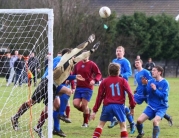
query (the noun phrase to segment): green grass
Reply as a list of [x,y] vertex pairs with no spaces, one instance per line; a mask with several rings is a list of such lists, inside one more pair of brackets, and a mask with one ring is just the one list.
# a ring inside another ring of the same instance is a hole
[[[177,78],[168,78],[169,84],[170,84],[169,107],[167,111],[168,114],[172,116],[174,123],[175,124],[171,127],[169,126],[167,120],[163,119],[160,124],[160,138],[175,138],[179,137],[179,108],[178,110],[179,97],[178,91],[179,85],[179,79]],[[94,121],[90,121],[89,124],[89,128],[81,128],[81,127],[83,120],[83,114],[74,108],[72,104],[72,96],[70,99],[71,106],[71,110],[70,117],[72,121],[72,123],[71,124],[67,124],[63,122],[61,122],[61,127],[63,131],[64,131],[68,138],[91,138],[94,130],[98,124],[99,120],[99,117],[101,113],[101,107],[97,114],[96,118]],[[7,138],[12,137],[18,134],[26,132],[22,137],[30,137],[29,132],[29,127],[22,127],[18,132],[14,132],[11,126],[9,119],[18,109],[18,108],[23,101],[26,101],[28,93],[28,90],[24,90],[28,87],[27,86],[23,86],[23,88],[17,88],[15,89],[20,89],[19,94],[19,98],[15,98],[13,94],[11,99],[15,100],[14,103],[10,101],[7,106],[11,109],[3,110],[8,112],[4,115],[0,116],[0,138]],[[105,127],[104,128],[102,133],[101,138],[115,138],[119,137],[120,133],[119,125],[111,129],[108,129],[107,126],[111,122],[107,122]],[[7,98],[9,94],[9,91],[13,90],[12,89],[12,87],[9,87],[1,86],[0,91],[0,110],[2,109],[3,105]],[[153,125],[152,121],[147,120],[144,124],[144,128],[145,134],[144,138],[151,138],[152,133]],[[38,112],[36,115],[32,115],[34,120],[32,125],[33,127],[36,123],[41,111],[43,108],[43,104],[42,103],[35,105],[32,109],[33,113]],[[146,105],[147,104],[145,104],[141,105],[137,106],[136,105],[134,119],[135,117],[135,122],[144,109]],[[20,121],[21,127],[23,123],[27,125],[29,121],[25,118],[29,118],[29,112],[27,112],[21,117]],[[97,86],[95,86],[95,88],[90,104],[89,102],[89,107],[92,108],[95,102],[96,97],[97,93]],[[132,90],[136,89],[133,85],[133,78],[130,78],[129,82]],[[134,138],[138,135],[136,131],[135,134],[129,134],[129,138]],[[43,128],[45,134],[47,134],[47,122],[46,122]],[[2,97],[1,88],[4,92],[5,89],[6,88],[6,93]],[[35,138],[38,136],[34,133],[34,138]],[[127,100],[125,105],[129,105]],[[15,102],[19,100],[20,102],[18,103]],[[54,136],[54,138],[57,138],[57,136]]]

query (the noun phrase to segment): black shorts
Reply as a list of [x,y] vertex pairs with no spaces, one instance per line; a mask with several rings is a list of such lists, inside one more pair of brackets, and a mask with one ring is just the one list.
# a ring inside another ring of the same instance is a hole
[[[43,100],[43,103],[46,105],[48,105],[48,80],[49,79],[46,78],[42,79],[40,83],[39,83],[32,96],[31,99],[36,102],[39,103]],[[56,88],[54,84],[53,87],[53,98],[55,94],[56,92]]]

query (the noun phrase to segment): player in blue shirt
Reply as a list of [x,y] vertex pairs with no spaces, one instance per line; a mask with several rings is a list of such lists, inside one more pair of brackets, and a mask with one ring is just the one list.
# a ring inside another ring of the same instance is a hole
[[148,80],[152,79],[151,73],[147,70],[142,67],[142,63],[143,63],[141,59],[136,59],[135,62],[135,66],[136,68],[138,73],[134,76],[136,81],[137,81],[137,86],[135,92],[134,90],[135,95],[134,93],[134,98],[136,102],[136,103],[140,105],[141,104],[145,101],[147,104],[147,96],[143,94],[144,88],[142,82],[142,78],[144,78]]
[[158,138],[160,131],[159,124],[161,120],[164,116],[168,108],[168,100],[169,88],[169,84],[167,80],[162,77],[163,73],[163,68],[159,66],[155,66],[152,70],[152,75],[153,79],[149,80],[147,84],[147,80],[144,78],[142,79],[144,90],[144,95],[147,95],[147,104],[148,104],[146,108],[137,120],[137,122],[136,126],[139,134],[138,134],[137,138],[142,138],[144,135],[143,126],[143,122],[147,120],[147,119],[152,120],[153,118],[153,138]]
[[[124,57],[125,51],[124,47],[122,46],[118,46],[116,49],[116,54],[117,58],[115,60],[114,58],[112,62],[115,63],[119,64],[121,67],[120,76],[126,79],[127,81],[128,79],[132,74],[132,71],[130,62]],[[130,132],[132,135],[135,131],[135,124],[133,120],[133,116],[131,115],[130,110],[126,105],[125,108],[126,116],[130,125]],[[111,125],[107,127],[110,128],[111,128],[118,124],[117,122],[118,122],[116,118],[112,118],[111,121]]]

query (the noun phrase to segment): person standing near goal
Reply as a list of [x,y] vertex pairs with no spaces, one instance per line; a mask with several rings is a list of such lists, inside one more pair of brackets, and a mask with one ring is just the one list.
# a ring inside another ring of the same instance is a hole
[[5,73],[6,83],[8,83],[9,75],[10,77],[10,64],[11,54],[9,53],[7,53],[5,59],[4,59]]
[[[33,51],[30,55],[30,57],[28,61],[28,67],[30,71],[31,71],[34,77],[33,76],[34,86],[38,85],[37,84],[37,72],[40,72],[40,66],[39,61],[37,57],[35,57],[35,53]],[[32,78],[30,81],[30,86],[32,82]]]
[[83,116],[84,120],[82,126],[83,127],[88,127],[88,122],[90,115],[90,108],[88,107],[88,103],[89,103],[93,93],[93,86],[97,81],[101,80],[102,75],[98,67],[93,61],[89,60],[89,57],[88,57],[81,61],[75,65],[74,69],[73,74],[78,74],[82,75],[83,78],[85,78],[85,81],[83,81],[77,80],[76,89],[74,94],[73,103],[74,107],[80,111],[83,112]]
[[92,118],[94,121],[95,117],[95,116],[102,102],[103,102],[103,106],[100,118],[100,121],[98,125],[95,129],[92,137],[95,138],[99,138],[101,134],[106,122],[111,120],[111,118],[115,116],[117,119],[120,126],[121,134],[120,133],[121,138],[128,138],[128,136],[126,124],[125,102],[126,92],[127,92],[129,100],[130,110],[131,108],[131,114],[134,114],[134,108],[136,104],[134,100],[132,92],[128,83],[124,78],[120,77],[119,78],[120,72],[120,65],[115,63],[110,63],[108,67],[108,72],[109,76],[102,81],[98,89],[98,95],[97,95],[95,104],[93,108],[93,112],[90,117],[90,121]]
[[14,53],[15,54],[11,56],[10,62],[10,66],[11,70],[10,69],[10,74],[7,85],[8,87],[12,82],[13,81],[15,80],[14,75],[15,77],[14,63],[18,58],[18,54],[19,54],[17,50],[15,50]]

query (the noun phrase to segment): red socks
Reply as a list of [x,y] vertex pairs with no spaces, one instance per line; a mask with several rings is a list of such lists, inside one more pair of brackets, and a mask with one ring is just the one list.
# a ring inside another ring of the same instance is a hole
[[84,119],[84,123],[88,124],[89,116],[89,114],[83,114]]
[[128,134],[127,131],[122,131],[121,134],[121,138],[128,138]]
[[66,109],[66,114],[67,118],[69,118],[70,110],[70,106],[67,106]]
[[37,128],[41,128],[44,123],[45,123],[45,119],[49,118],[48,117],[48,113],[46,113],[43,111],[42,110],[40,118],[38,122]]
[[102,132],[102,129],[100,128],[96,128],[94,131],[92,138],[99,138]]

